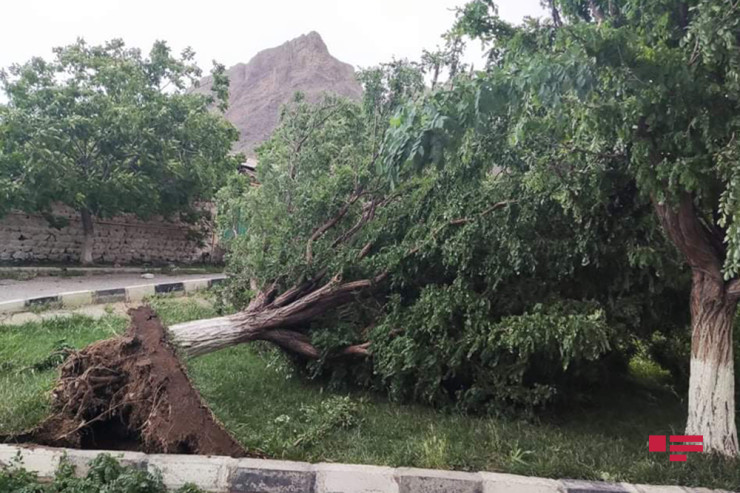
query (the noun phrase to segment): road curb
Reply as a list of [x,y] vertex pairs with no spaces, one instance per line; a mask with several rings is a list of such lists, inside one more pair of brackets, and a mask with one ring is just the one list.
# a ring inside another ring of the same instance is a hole
[[0,302],[0,314],[11,314],[51,308],[61,308],[70,309],[88,305],[122,302],[132,303],[141,301],[145,298],[157,294],[170,294],[175,296],[210,288],[224,281],[226,276],[203,279],[197,279],[174,282],[140,285],[111,289],[78,291],[62,293],[57,295]]
[[174,268],[165,266],[159,267],[155,267],[151,266],[147,267],[123,267],[104,266],[92,267],[70,266],[66,267],[52,266],[24,266],[0,265],[0,278],[10,275],[47,276],[88,276],[118,274],[141,274],[145,273],[164,274],[168,273],[193,274],[205,274],[216,273],[212,270],[208,270],[194,266],[178,266]]
[[718,493],[727,490],[712,490],[697,488],[572,480],[558,480],[484,472],[474,473],[434,470],[325,463],[313,464],[298,462],[209,456],[145,454],[136,452],[76,450],[31,446],[0,445],[0,468],[9,467],[18,456],[25,470],[36,473],[42,481],[51,479],[63,457],[75,466],[77,474],[84,475],[87,471],[87,464],[100,453],[108,453],[126,465],[160,472],[167,487],[173,489],[191,483],[208,492],[218,493],[468,493]]

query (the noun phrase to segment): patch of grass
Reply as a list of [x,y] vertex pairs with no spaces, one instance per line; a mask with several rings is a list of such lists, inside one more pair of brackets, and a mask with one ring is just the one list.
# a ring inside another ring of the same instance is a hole
[[30,313],[39,314],[50,311],[56,310],[60,310],[64,307],[61,301],[53,301],[51,302],[33,304],[26,307],[26,311]]
[[642,355],[636,355],[629,361],[629,371],[632,376],[639,381],[649,384],[658,385],[663,385],[671,381],[671,375],[669,371],[663,368],[655,362],[646,356]]
[[72,348],[81,349],[92,342],[121,333],[126,325],[126,320],[119,317],[107,317],[97,320],[77,315],[69,317],[48,319],[41,322],[33,322],[18,326],[0,326],[0,398],[0,435],[20,432],[37,424],[48,413],[49,393],[53,385],[56,372],[53,364],[43,365],[54,354],[58,352],[61,343]]
[[0,270],[0,279],[5,279],[21,281],[30,280],[35,278],[39,276],[39,272],[35,271],[7,270]]
[[165,295],[159,295],[152,297],[147,300],[149,304],[156,312],[166,326],[182,322],[215,317],[220,316],[215,308],[201,297],[204,293],[200,293],[196,296],[183,298],[182,295],[176,296],[171,294]]
[[[559,478],[573,478],[737,489],[740,484],[740,461],[729,461],[706,454],[690,454],[687,463],[669,463],[667,455],[647,452],[648,434],[680,434],[684,427],[686,403],[674,393],[657,384],[662,372],[644,362],[635,363],[635,376],[650,376],[645,384],[636,382],[619,387],[593,389],[591,401],[532,421],[463,415],[422,406],[394,403],[369,392],[337,393],[294,376],[282,355],[259,344],[233,347],[186,362],[192,379],[217,416],[243,445],[279,459],[494,471]],[[46,359],[61,338],[75,348],[122,331],[126,323],[122,318],[108,317],[98,320],[75,318],[0,328],[0,361],[10,363],[13,368],[0,368],[0,434],[21,430],[38,422],[44,416],[54,371],[18,373],[17,369]],[[159,299],[151,302],[166,324],[219,315],[215,309],[193,300]]]
[[685,485],[735,489],[740,485],[740,461],[729,461],[703,454],[691,454],[687,463],[670,463],[666,454],[650,454],[647,449],[647,437],[652,434],[679,434],[683,431],[685,403],[669,392],[636,385],[628,388],[594,389],[594,402],[533,421],[471,416],[436,410],[423,406],[394,403],[371,393],[352,393],[347,397],[358,405],[354,426],[337,426],[309,446],[296,446],[296,440],[317,425],[300,410],[306,406],[318,407],[337,396],[320,386],[302,381],[271,360],[274,356],[247,346],[239,346],[200,357],[188,363],[191,376],[215,413],[245,446],[263,451],[277,459],[361,463],[393,466],[430,467],[473,471],[482,470],[548,477]]

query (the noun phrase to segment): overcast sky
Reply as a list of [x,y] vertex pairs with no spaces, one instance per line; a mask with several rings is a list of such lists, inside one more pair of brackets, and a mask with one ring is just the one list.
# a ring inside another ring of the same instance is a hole
[[[256,53],[313,30],[320,33],[334,56],[357,67],[366,67],[388,60],[392,57],[418,59],[423,48],[432,49],[439,43],[439,36],[449,28],[454,18],[453,8],[463,4],[465,0],[152,0],[21,0],[4,2],[0,9],[3,19],[0,35],[0,68],[25,61],[34,56],[50,57],[52,47],[69,44],[81,36],[92,44],[118,37],[123,38],[127,44],[140,47],[146,51],[156,39],[163,39],[178,52],[188,45],[196,51],[198,63],[204,70],[209,71],[213,58],[228,66],[247,61]],[[543,13],[538,0],[498,0],[500,14],[507,20],[518,22],[525,16],[538,16]],[[468,58],[474,61],[477,57],[474,47]]]

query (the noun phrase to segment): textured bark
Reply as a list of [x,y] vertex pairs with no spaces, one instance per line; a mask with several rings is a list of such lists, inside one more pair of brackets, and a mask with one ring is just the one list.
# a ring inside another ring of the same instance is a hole
[[[246,310],[231,316],[196,321],[173,325],[169,329],[173,343],[179,347],[185,356],[192,357],[199,356],[237,344],[259,340],[272,342],[288,352],[310,359],[319,359],[320,351],[311,344],[309,336],[302,332],[303,328],[314,319],[329,310],[350,302],[363,295],[370,293],[387,275],[382,274],[371,279],[342,283],[336,277],[324,285],[312,291],[313,282],[293,288],[277,298],[272,287],[257,296]],[[367,355],[368,344],[360,344],[346,348],[335,356]]]
[[737,302],[725,297],[717,283],[703,278],[702,274],[694,274],[691,298],[692,332],[692,349],[690,371],[688,415],[686,435],[702,435],[705,449],[732,456],[738,455],[738,443],[735,416],[734,370],[732,336],[733,325]]
[[667,234],[686,258],[692,272],[691,310],[692,334],[688,414],[686,435],[703,435],[704,449],[730,456],[738,456],[738,441],[735,420],[734,381],[732,331],[737,302],[737,281],[726,283],[723,278],[721,269],[724,251],[712,232],[700,222],[691,196],[686,194],[681,197],[677,208],[664,203],[655,203],[656,211]]
[[89,265],[93,263],[94,230],[92,217],[90,211],[86,209],[82,209],[80,213],[81,217],[81,221],[83,228],[83,241],[81,251],[81,265]]

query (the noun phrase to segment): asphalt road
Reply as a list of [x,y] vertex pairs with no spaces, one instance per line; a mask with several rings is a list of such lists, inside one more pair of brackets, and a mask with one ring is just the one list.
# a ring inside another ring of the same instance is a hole
[[26,280],[0,279],[0,302],[21,299],[49,296],[67,292],[87,290],[112,289],[147,284],[156,284],[188,280],[220,278],[225,276],[216,273],[179,275],[155,274],[153,279],[142,278],[140,273],[123,273],[121,274],[106,274],[86,276],[63,277],[55,276],[44,276]]

